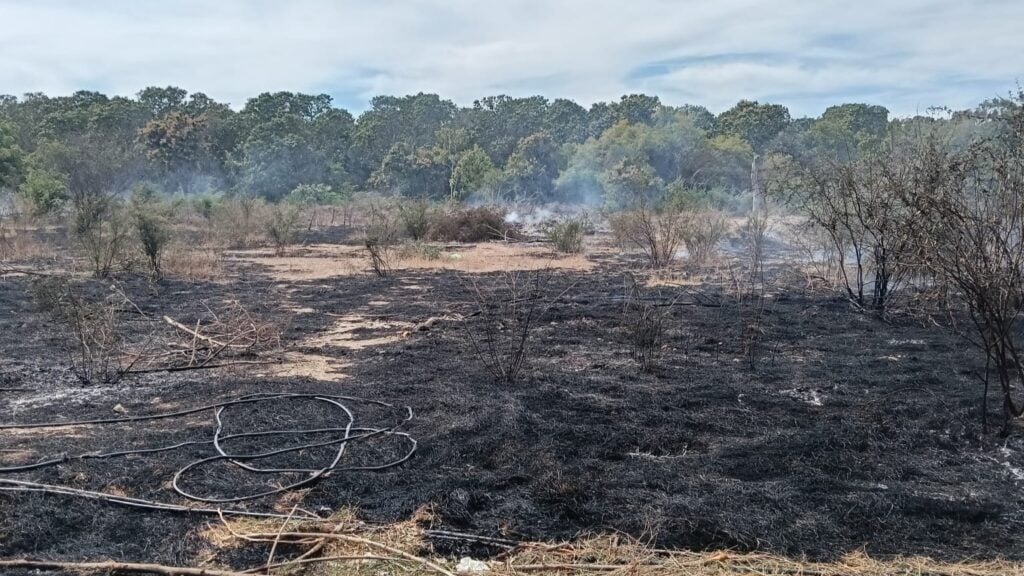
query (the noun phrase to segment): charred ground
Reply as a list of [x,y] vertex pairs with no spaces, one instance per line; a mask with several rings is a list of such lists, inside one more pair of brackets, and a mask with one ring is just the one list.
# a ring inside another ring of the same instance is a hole
[[[127,279],[124,286],[143,311],[187,320],[201,314],[204,302],[234,298],[256,309],[296,308],[282,339],[293,349],[349,363],[336,382],[284,376],[262,369],[138,375],[109,386],[79,384],[64,362],[62,329],[32,301],[31,278],[11,276],[0,282],[0,399],[6,423],[108,417],[119,403],[132,415],[180,409],[253,393],[298,392],[360,396],[414,408],[415,417],[406,429],[420,444],[413,460],[384,471],[336,473],[305,494],[304,506],[315,511],[352,507],[372,522],[406,519],[424,505],[433,511],[437,527],[508,538],[551,539],[614,529],[650,538],[661,547],[754,549],[829,559],[862,547],[875,555],[918,554],[941,558],[1024,558],[1024,510],[1018,497],[1024,478],[1024,442],[1018,432],[1006,438],[980,432],[980,355],[961,339],[920,319],[894,315],[884,320],[856,309],[843,299],[794,284],[770,294],[757,327],[757,354],[750,354],[754,301],[738,301],[715,281],[649,291],[667,294],[686,292],[669,311],[662,355],[648,374],[636,368],[623,324],[623,274],[637,264],[628,258],[596,255],[591,272],[553,270],[547,290],[555,299],[532,334],[525,371],[514,385],[500,383],[480,364],[467,340],[466,323],[482,319],[440,320],[428,330],[401,335],[389,322],[414,322],[471,310],[472,296],[465,273],[407,269],[386,280],[359,275],[311,281],[280,281],[257,263],[236,262],[226,283],[186,283],[167,280],[154,292],[143,281]],[[0,548],[1,554],[73,559],[104,558],[189,564],[209,553],[209,543],[198,535],[211,518],[140,510],[68,497],[25,493],[0,493]],[[142,424],[0,434],[0,453],[8,463],[24,463],[55,455],[118,447],[142,447],[209,438],[213,426],[208,414]],[[143,457],[73,462],[11,477],[175,502],[166,485],[174,471],[205,453],[197,447]],[[231,425],[254,430],[302,419],[303,425],[331,425],[332,412],[300,405],[238,409]],[[357,337],[401,336],[369,347],[308,346],[309,338],[330,329],[336,316],[355,313],[380,323],[355,332]],[[227,495],[255,480],[214,471],[192,478],[194,488]],[[397,449],[384,441],[363,446],[351,456],[358,462],[386,457]],[[478,274],[480,285],[500,281],[500,274]],[[251,509],[272,509],[273,500],[246,504]],[[370,409],[356,417],[377,420],[385,416]]]

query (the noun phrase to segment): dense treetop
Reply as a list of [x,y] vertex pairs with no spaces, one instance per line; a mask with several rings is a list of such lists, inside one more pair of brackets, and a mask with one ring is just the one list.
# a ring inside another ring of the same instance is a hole
[[[948,121],[958,115],[891,120],[885,107],[862,104],[830,106],[819,118],[792,118],[785,106],[744,100],[717,116],[701,106],[666,106],[655,96],[634,94],[585,108],[569,100],[532,97],[489,96],[463,108],[434,94],[374,97],[369,108],[357,117],[332,105],[331,96],[283,92],[259,94],[237,111],[204,95],[173,87],[149,87],[130,99],[83,90],[60,98],[32,92],[21,97],[0,96],[0,187],[46,199],[86,185],[128,189],[140,181],[169,193],[225,192],[279,199],[302,186],[320,185],[341,195],[359,189],[435,199],[582,201],[615,206],[629,193],[698,190],[727,202],[751,188],[751,165],[757,157],[780,153],[796,159],[849,159],[877,147],[895,127]],[[995,100],[978,109],[996,115],[1006,101]]]

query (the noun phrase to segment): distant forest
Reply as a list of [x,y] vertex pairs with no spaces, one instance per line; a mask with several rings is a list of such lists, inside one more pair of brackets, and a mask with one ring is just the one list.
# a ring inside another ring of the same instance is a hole
[[931,111],[926,115],[894,120],[883,106],[853,103],[830,107],[818,118],[792,118],[786,106],[745,100],[717,115],[698,105],[667,106],[655,96],[636,94],[586,108],[564,98],[490,96],[463,108],[434,94],[374,97],[368,110],[357,116],[332,105],[331,96],[284,92],[260,94],[237,111],[204,95],[173,87],[150,87],[129,98],[84,91],[56,98],[37,93],[21,96],[0,96],[0,189],[19,196],[43,212],[60,205],[70,191],[129,191],[142,183],[163,194],[208,194],[252,195],[276,202],[299,189],[337,198],[363,191],[437,200],[580,202],[613,208],[639,196],[685,194],[721,208],[735,208],[750,193],[755,159],[783,158],[799,164],[852,161],[924,129],[940,132],[954,146],[984,133],[993,118],[1020,104],[1019,98],[997,98],[968,111]]

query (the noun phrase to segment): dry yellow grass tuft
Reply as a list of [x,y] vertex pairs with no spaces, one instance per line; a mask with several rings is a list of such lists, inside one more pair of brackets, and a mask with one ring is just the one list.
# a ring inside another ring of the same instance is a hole
[[225,280],[225,272],[221,249],[213,246],[191,246],[183,244],[174,244],[169,248],[162,261],[162,271],[166,277],[184,280],[192,282],[200,282],[204,281],[213,282]]
[[0,262],[14,263],[42,259],[56,259],[59,255],[55,246],[51,243],[40,240],[35,232],[35,228],[14,224],[0,220]]
[[[863,551],[851,552],[835,562],[811,562],[764,553],[741,553],[729,551],[696,552],[655,549],[634,538],[613,534],[560,543],[522,543],[485,561],[488,574],[499,576],[522,574],[541,575],[586,575],[627,574],[639,576],[683,575],[696,576],[732,576],[753,574],[767,576],[1007,576],[1024,574],[1024,564],[997,560],[987,561],[942,562],[922,557],[872,558]],[[422,553],[429,548],[429,533],[422,526],[431,524],[429,512],[419,511],[409,520],[388,525],[376,526],[359,521],[352,510],[347,509],[321,521],[301,519],[272,520],[229,519],[207,529],[202,535],[217,548],[234,547],[250,542],[286,542],[306,546],[296,560],[268,562],[282,573],[330,576],[390,573],[396,570],[407,575],[450,574],[456,573],[456,560]]]

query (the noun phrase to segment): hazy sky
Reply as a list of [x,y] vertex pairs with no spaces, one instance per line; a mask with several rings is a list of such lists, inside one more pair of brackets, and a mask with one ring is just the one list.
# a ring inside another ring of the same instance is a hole
[[465,105],[484,94],[567,96],[585,105],[635,91],[656,94],[667,104],[700,103],[717,112],[744,98],[783,103],[796,115],[817,115],[830,104],[854,101],[882,104],[898,114],[910,114],[934,105],[966,107],[1012,90],[1024,75],[1024,0],[684,0],[402,0],[88,0],[0,0],[0,93],[20,94],[31,90],[64,95],[80,88],[129,95],[148,85],[175,85],[238,105],[259,92],[283,90],[330,93],[337,104],[356,112],[366,109],[371,95],[434,92]]

